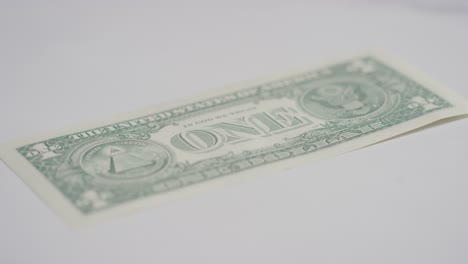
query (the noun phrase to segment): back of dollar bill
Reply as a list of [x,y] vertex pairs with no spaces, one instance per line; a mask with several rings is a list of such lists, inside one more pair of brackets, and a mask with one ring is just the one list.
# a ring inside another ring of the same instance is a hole
[[1,159],[56,212],[72,223],[82,223],[113,216],[201,190],[233,182],[243,178],[291,167],[306,161],[333,156],[369,145],[421,127],[442,119],[468,113],[466,100],[435,84],[419,73],[383,55],[367,54],[320,67],[309,69],[210,93],[203,96],[140,112],[44,136],[18,140],[1,147]]

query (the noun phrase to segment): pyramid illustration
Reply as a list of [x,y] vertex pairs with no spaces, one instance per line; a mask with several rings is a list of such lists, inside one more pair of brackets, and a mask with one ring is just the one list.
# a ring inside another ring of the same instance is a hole
[[110,163],[109,172],[114,173],[119,173],[133,169],[149,165],[152,165],[156,162],[154,161],[145,160],[132,154],[122,151],[118,149],[111,149],[110,152],[111,156],[110,157]]

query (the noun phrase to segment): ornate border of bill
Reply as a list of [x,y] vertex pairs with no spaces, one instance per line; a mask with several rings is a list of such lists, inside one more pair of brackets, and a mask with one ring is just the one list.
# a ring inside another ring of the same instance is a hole
[[0,158],[57,213],[71,224],[82,224],[119,215],[199,191],[239,181],[244,178],[292,167],[301,163],[333,156],[373,144],[450,117],[468,115],[467,101],[403,63],[376,51],[325,65],[219,90],[194,98],[186,99],[159,107],[147,109],[46,135],[13,141],[0,148]]

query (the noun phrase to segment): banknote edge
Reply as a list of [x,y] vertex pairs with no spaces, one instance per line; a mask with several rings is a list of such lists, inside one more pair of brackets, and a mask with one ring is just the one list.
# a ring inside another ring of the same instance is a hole
[[[144,208],[156,206],[169,200],[173,200],[219,186],[222,186],[240,181],[245,178],[252,177],[267,171],[275,171],[294,167],[305,162],[330,157],[364,147],[410,131],[443,119],[468,113],[468,103],[454,92],[437,83],[425,74],[409,65],[384,52],[375,50],[366,53],[311,67],[261,79],[222,89],[213,93],[208,92],[195,97],[164,104],[158,107],[153,107],[130,114],[120,115],[104,122],[99,121],[89,125],[82,125],[67,129],[67,131],[76,131],[88,127],[102,126],[103,123],[112,123],[148,113],[163,110],[167,108],[192,102],[211,96],[245,88],[256,84],[283,78],[303,72],[318,69],[341,62],[364,56],[372,56],[399,71],[452,103],[454,107],[443,110],[426,115],[362,138],[325,150],[289,160],[279,161],[268,166],[260,167],[223,177],[159,195],[127,203],[115,208],[89,216],[84,216],[68,202],[64,195],[60,192],[46,179],[23,157],[16,152],[15,148],[20,145],[29,143],[20,138],[0,149],[0,157],[8,167],[30,187],[47,206],[73,226],[94,222]],[[53,135],[43,135],[28,139],[33,142],[63,134],[68,132],[53,132]]]

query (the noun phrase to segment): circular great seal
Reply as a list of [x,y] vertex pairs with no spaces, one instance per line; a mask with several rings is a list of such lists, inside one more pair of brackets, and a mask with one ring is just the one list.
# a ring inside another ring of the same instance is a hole
[[341,80],[331,81],[319,83],[309,86],[306,91],[299,100],[301,107],[307,112],[316,117],[331,120],[349,120],[360,119],[380,115],[388,103],[388,96],[384,90],[378,86],[363,80],[355,79],[343,79]]
[[157,181],[166,178],[170,173],[168,168],[172,161],[172,156],[169,150],[161,144],[152,141],[133,139],[109,138],[90,142],[79,147],[74,153],[71,158],[76,160],[77,165],[88,175],[84,178],[90,182],[107,185],[110,184],[145,183]]

